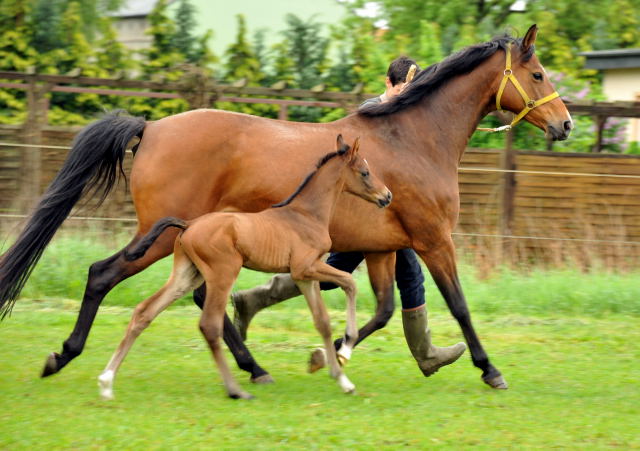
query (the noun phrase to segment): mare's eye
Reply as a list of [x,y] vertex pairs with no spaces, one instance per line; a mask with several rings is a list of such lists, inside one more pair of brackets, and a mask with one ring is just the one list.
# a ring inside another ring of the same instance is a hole
[[369,172],[368,170],[365,170],[361,171],[361,176],[363,177],[367,177],[369,176]]
[[537,81],[541,81],[543,80],[543,76],[542,73],[538,72],[532,74],[534,79]]

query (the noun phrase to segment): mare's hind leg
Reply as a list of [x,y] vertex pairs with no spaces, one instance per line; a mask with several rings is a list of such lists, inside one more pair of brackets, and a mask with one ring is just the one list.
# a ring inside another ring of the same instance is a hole
[[[251,374],[250,380],[254,383],[261,384],[273,383],[274,381],[270,374],[263,369],[254,359],[242,339],[242,338],[231,320],[225,312],[224,318],[223,337],[226,344],[232,353],[239,368]],[[194,302],[203,310],[206,293],[206,284],[202,284],[199,288],[194,291]]]
[[119,368],[134,342],[137,338],[161,312],[177,299],[201,283],[202,279],[196,268],[182,252],[176,252],[173,269],[170,278],[160,290],[149,298],[139,304],[135,309],[125,335],[119,346],[104,370],[98,378],[101,396],[105,399],[113,399],[113,383]]
[[330,374],[333,378],[337,380],[340,386],[345,393],[353,393],[355,389],[355,385],[350,381],[344,373],[338,361],[336,352],[332,345],[330,319],[320,293],[319,283],[316,281],[307,281],[295,280],[296,283],[306,300],[311,311],[315,326],[323,339],[328,361]]
[[507,384],[499,370],[490,363],[489,358],[482,346],[472,324],[469,310],[458,278],[455,257],[455,247],[449,235],[436,246],[423,250],[417,251],[427,266],[434,280],[445,300],[452,314],[459,324],[469,347],[474,365],[482,370],[482,380],[493,388],[502,389],[507,389]]
[[47,359],[41,377],[45,377],[57,373],[72,360],[79,355],[82,351],[101,302],[109,291],[124,279],[136,274],[161,258],[171,253],[177,231],[167,231],[160,236],[156,242],[143,257],[132,262],[126,261],[123,256],[124,250],[137,242],[142,233],[138,233],[130,243],[123,249],[109,258],[92,264],[89,270],[88,280],[77,320],[71,335],[63,344],[63,349],[61,353],[51,353]]

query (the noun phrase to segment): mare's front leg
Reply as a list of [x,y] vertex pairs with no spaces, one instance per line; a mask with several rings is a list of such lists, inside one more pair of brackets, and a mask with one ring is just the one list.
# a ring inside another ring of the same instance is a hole
[[127,278],[136,274],[158,260],[170,254],[173,248],[173,244],[177,232],[167,230],[153,245],[142,258],[134,261],[126,261],[123,255],[125,250],[136,243],[143,234],[139,232],[127,246],[109,258],[95,263],[90,267],[85,291],[76,323],[72,332],[68,338],[63,344],[63,351],[59,354],[54,352],[48,356],[41,377],[49,376],[58,372],[83,351],[86,341],[99,307],[106,294],[119,283]]
[[455,248],[451,236],[447,235],[434,245],[433,244],[420,250],[415,249],[425,263],[454,317],[458,322],[469,347],[474,365],[482,370],[482,380],[493,388],[506,389],[508,386],[500,371],[491,364],[489,359],[472,324],[469,310],[458,278],[455,255]]
[[[226,344],[233,355],[239,368],[251,374],[250,380],[254,383],[261,384],[273,383],[274,381],[270,374],[259,365],[254,359],[251,353],[245,345],[238,331],[225,311],[224,319],[223,334],[223,338]],[[194,301],[202,310],[203,308],[206,295],[206,284],[202,284],[199,288],[194,291],[193,296]]]
[[301,280],[294,279],[297,285],[307,301],[309,307],[314,321],[314,325],[322,337],[327,354],[327,359],[329,366],[330,376],[337,380],[344,393],[353,393],[355,389],[355,385],[350,381],[344,373],[338,361],[336,352],[332,345],[330,319],[324,303],[321,298],[319,284],[317,281]]
[[135,309],[125,335],[119,346],[98,379],[101,396],[105,399],[113,399],[113,384],[119,367],[137,338],[161,312],[177,299],[190,290],[194,289],[198,284],[202,283],[202,279],[194,265],[181,253],[176,255],[172,273],[166,284],[156,293],[138,305]]

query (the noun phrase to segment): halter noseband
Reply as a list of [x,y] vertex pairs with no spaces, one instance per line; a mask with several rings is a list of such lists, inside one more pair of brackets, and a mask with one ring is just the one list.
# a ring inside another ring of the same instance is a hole
[[497,110],[502,111],[500,101],[508,81],[511,81],[523,99],[525,106],[514,118],[510,124],[495,128],[478,128],[478,130],[494,132],[501,131],[508,131],[513,127],[533,109],[546,103],[560,96],[556,91],[538,100],[534,100],[529,97],[516,78],[511,69],[511,42],[506,47],[506,61],[503,79],[500,84],[496,98],[496,104]]

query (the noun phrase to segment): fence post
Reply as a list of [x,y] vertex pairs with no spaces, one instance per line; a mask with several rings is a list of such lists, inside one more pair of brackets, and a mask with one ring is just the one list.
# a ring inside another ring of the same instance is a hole
[[28,211],[39,197],[41,193],[42,167],[41,158],[41,149],[38,145],[42,144],[43,130],[47,123],[47,116],[49,105],[49,101],[47,95],[51,88],[51,84],[38,85],[34,80],[30,80],[27,92],[27,117],[23,125],[22,134],[25,143],[33,145],[33,147],[26,147],[22,153],[21,188],[21,198],[20,207],[22,211]]
[[602,152],[602,146],[603,132],[605,124],[608,118],[607,116],[598,115],[595,117],[597,134],[596,137],[596,141],[592,150],[594,152],[598,153]]
[[283,120],[288,120],[288,112],[287,105],[285,104],[279,104],[278,119]]
[[[513,234],[514,203],[516,188],[515,173],[511,172],[503,172],[502,189],[502,195],[499,222],[499,226],[500,234],[505,236]],[[501,169],[511,171],[515,170],[517,166],[517,153],[513,148],[513,135],[512,131],[508,131],[505,136],[505,150],[501,158]],[[501,253],[502,261],[506,261],[513,262],[514,254],[511,238],[503,238],[500,242],[502,243],[501,248]]]

